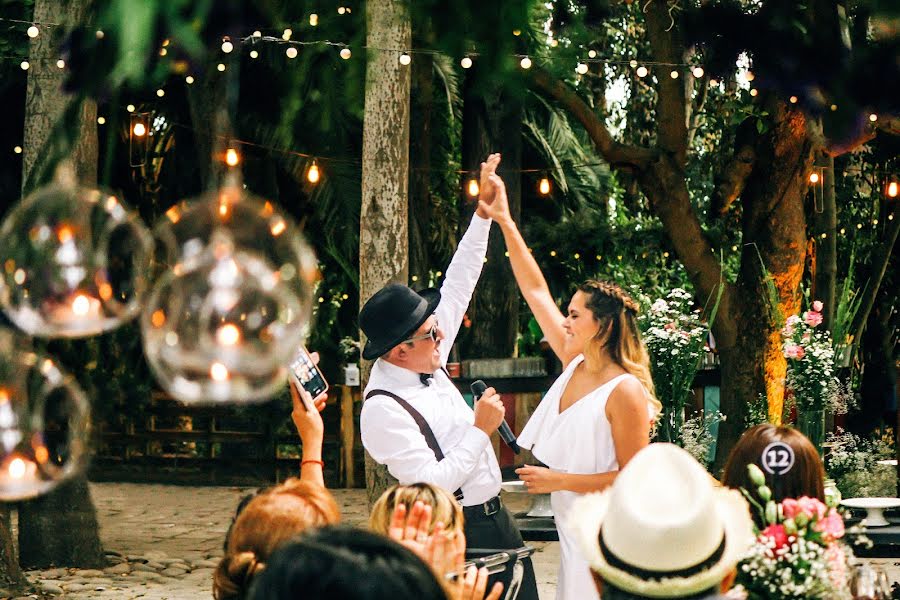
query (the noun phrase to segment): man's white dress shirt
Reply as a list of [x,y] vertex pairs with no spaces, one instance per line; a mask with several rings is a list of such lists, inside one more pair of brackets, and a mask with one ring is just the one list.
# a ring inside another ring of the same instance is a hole
[[[391,397],[375,395],[364,402],[360,419],[361,434],[363,445],[376,462],[386,465],[390,473],[403,484],[426,482],[438,485],[451,493],[458,489],[462,489],[464,506],[481,504],[499,494],[501,479],[500,469],[488,435],[474,426],[474,414],[447,375],[439,369],[429,385],[422,384],[418,373],[389,363],[379,358],[374,362],[364,397],[373,389],[387,390],[403,398],[421,414],[430,426],[445,458],[438,462],[411,415]],[[491,221],[475,214],[457,248],[441,288],[441,300],[435,312],[440,328],[444,335],[440,348],[441,364],[445,365],[483,266],[488,244]]]

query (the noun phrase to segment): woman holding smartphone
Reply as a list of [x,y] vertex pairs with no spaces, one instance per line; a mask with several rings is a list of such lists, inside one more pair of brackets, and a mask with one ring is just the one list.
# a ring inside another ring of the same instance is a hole
[[497,188],[497,198],[483,209],[501,227],[517,284],[554,352],[562,362],[564,371],[549,390],[518,438],[520,447],[531,449],[534,456],[549,467],[526,466],[516,470],[529,493],[550,493],[561,545],[561,557],[556,598],[568,600],[598,598],[589,568],[564,525],[571,504],[579,495],[604,489],[612,483],[620,469],[640,450],[649,444],[652,423],[662,406],[655,397],[648,357],[637,326],[637,305],[620,287],[609,282],[590,280],[580,285],[568,304],[566,314],[560,311],[538,266],[510,215],[504,183],[494,174],[491,181]]

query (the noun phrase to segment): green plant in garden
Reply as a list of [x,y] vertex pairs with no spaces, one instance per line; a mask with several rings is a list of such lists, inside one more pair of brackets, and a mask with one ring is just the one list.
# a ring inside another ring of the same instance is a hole
[[827,440],[830,450],[825,457],[825,467],[829,477],[833,479],[844,498],[857,497],[894,497],[897,492],[897,471],[894,465],[879,462],[896,458],[894,435],[892,429],[888,428],[867,439],[839,429],[836,433],[828,434]]

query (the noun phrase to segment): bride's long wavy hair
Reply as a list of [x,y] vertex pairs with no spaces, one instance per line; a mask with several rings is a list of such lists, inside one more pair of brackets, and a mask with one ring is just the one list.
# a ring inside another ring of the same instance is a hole
[[587,296],[586,306],[600,325],[599,333],[588,343],[585,353],[593,358],[599,358],[605,348],[618,365],[634,376],[643,384],[649,399],[656,409],[655,419],[663,408],[655,395],[655,388],[652,380],[648,353],[642,340],[637,321],[639,306],[623,289],[614,283],[598,280],[588,280],[577,288]]

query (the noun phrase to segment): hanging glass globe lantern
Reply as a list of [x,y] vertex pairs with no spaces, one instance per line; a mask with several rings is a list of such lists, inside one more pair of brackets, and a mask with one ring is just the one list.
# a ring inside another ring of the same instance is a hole
[[114,328],[137,315],[147,286],[146,278],[152,246],[152,238],[138,216],[117,197],[100,190],[77,185],[70,165],[62,165],[54,182],[35,191],[12,209],[0,228],[0,300],[7,315],[20,329],[34,336],[75,338],[94,335]]
[[10,330],[0,329],[0,448],[0,501],[19,501],[45,493],[67,478],[84,469],[89,431],[89,403],[74,379],[59,367],[53,359],[27,349],[27,342]]
[[259,401],[267,398],[283,387],[287,375],[286,366],[303,340],[311,313],[312,294],[318,275],[315,258],[293,222],[272,205],[245,192],[236,179],[229,180],[221,189],[170,209],[156,230],[166,269],[154,285],[141,319],[145,353],[161,387],[183,402]]

